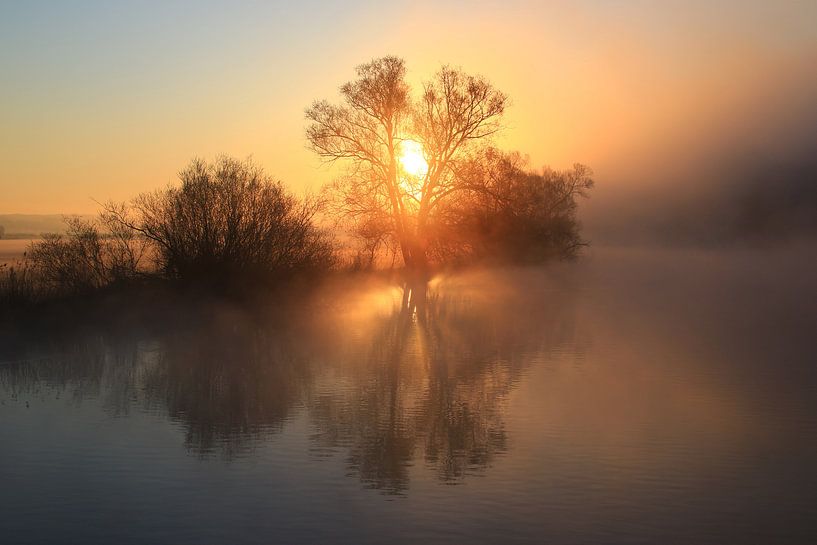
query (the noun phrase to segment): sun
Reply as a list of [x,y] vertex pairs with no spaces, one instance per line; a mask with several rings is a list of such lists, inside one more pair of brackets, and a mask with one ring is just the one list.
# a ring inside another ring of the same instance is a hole
[[412,177],[419,179],[424,178],[428,171],[428,164],[425,159],[421,143],[411,140],[404,140],[401,144],[401,148],[399,160],[402,167],[405,172]]

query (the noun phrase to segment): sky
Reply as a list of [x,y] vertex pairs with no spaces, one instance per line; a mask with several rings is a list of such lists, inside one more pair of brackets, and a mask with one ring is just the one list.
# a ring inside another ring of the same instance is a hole
[[[422,1],[401,3],[303,0],[298,2],[128,2],[108,1],[0,2],[0,213],[93,213],[99,200],[126,200],[141,192],[166,186],[193,157],[211,159],[221,153],[252,158],[298,193],[316,189],[340,172],[323,166],[306,148],[303,111],[314,99],[337,99],[339,85],[353,78],[355,65],[389,53],[406,59],[410,81],[417,87],[443,63],[484,75],[512,99],[497,145],[529,155],[532,166],[568,167],[578,161],[594,168],[597,187],[584,209],[588,225],[600,232],[623,232],[620,225],[680,214],[699,198],[717,204],[722,189],[742,184],[750,161],[752,173],[781,166],[798,173],[813,155],[817,121],[817,2],[642,2]],[[638,201],[648,197],[668,205],[646,207]]]

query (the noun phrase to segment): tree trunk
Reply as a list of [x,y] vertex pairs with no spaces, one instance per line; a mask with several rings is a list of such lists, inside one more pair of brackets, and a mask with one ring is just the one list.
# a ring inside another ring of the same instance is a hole
[[429,266],[426,251],[421,241],[415,235],[411,240],[401,241],[401,250],[406,270],[411,280],[419,282],[424,282],[428,279],[429,271]]

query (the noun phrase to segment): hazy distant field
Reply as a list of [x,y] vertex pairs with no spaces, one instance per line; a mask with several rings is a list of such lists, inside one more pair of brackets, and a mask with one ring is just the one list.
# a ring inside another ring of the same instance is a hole
[[0,239],[0,264],[12,262],[22,258],[23,254],[26,250],[32,241],[32,239]]

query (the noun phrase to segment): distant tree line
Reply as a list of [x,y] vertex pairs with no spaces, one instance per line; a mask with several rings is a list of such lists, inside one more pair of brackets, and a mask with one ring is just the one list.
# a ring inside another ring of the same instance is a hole
[[[128,203],[107,202],[96,219],[68,218],[65,234],[50,234],[32,245],[21,265],[3,268],[0,277],[0,302],[24,301],[58,295],[90,293],[103,288],[157,280],[216,291],[271,285],[340,268],[401,267],[424,279],[433,267],[480,262],[536,263],[551,258],[572,258],[586,242],[581,239],[577,214],[578,198],[586,197],[593,184],[590,169],[577,163],[571,170],[531,169],[522,154],[498,150],[490,139],[499,129],[508,98],[484,79],[445,66],[424,84],[420,96],[412,96],[401,58],[385,57],[357,67],[357,79],[341,86],[342,104],[317,101],[306,111],[308,144],[324,161],[345,163],[349,168],[316,198],[297,198],[251,161],[221,157],[210,163],[197,159],[180,172],[178,184],[140,195]],[[346,233],[353,242],[342,248],[330,232]]]

